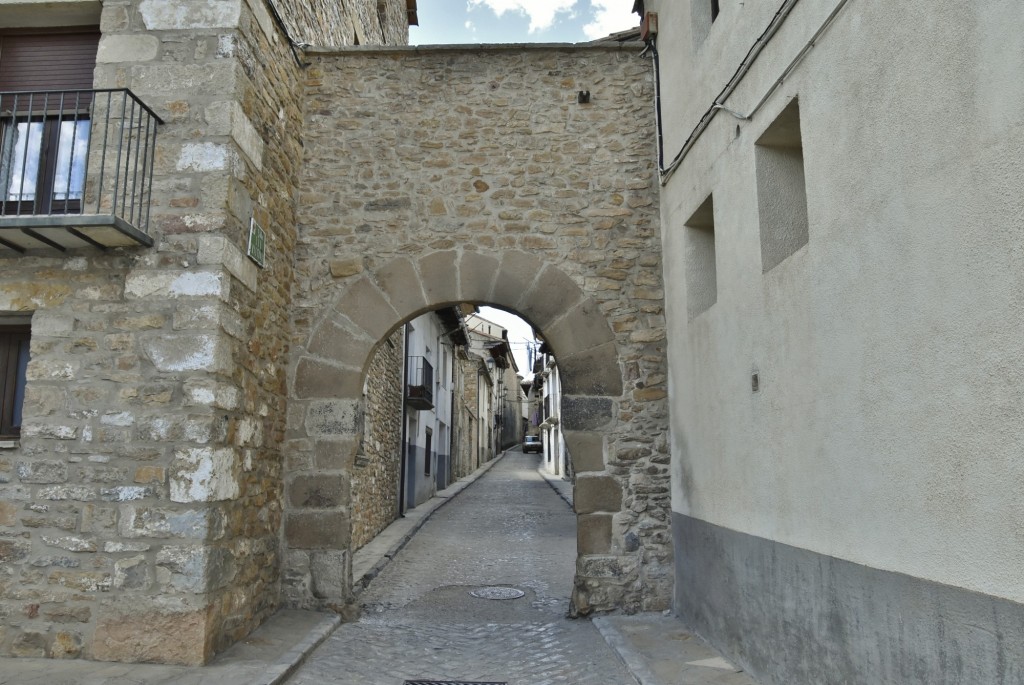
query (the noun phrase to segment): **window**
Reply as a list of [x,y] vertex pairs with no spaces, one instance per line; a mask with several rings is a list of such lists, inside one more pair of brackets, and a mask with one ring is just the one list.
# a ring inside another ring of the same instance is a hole
[[687,289],[687,301],[688,319],[691,320],[717,302],[717,274],[713,196],[709,195],[701,204],[685,224],[685,269]]
[[433,432],[430,428],[426,428],[426,438],[424,460],[424,475],[428,477],[431,473],[432,459],[432,436]]
[[30,116],[22,117],[5,117],[0,126],[0,188],[2,192],[2,214],[39,214],[76,213],[80,210],[84,183],[90,126],[88,118],[71,115],[38,117]]
[[803,155],[798,101],[794,98],[760,137],[755,146],[755,159],[761,250],[762,272],[767,273],[809,242],[809,231]]
[[22,420],[22,408],[24,401],[27,368],[29,357],[30,329],[28,325],[0,325],[0,437],[9,438],[19,436]]
[[0,35],[0,214],[51,214],[80,212],[84,189],[91,123],[92,82],[99,37],[97,30],[79,30],[61,33]]
[[703,43],[710,33],[712,25],[718,17],[720,12],[720,7],[719,0],[691,0],[691,20],[693,43],[695,49]]

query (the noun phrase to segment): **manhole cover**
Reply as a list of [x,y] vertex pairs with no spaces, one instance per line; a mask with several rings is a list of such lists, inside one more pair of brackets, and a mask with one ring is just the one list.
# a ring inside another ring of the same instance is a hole
[[525,592],[516,588],[511,587],[491,586],[478,589],[470,592],[471,595],[480,598],[492,600],[503,600],[516,599],[525,596]]

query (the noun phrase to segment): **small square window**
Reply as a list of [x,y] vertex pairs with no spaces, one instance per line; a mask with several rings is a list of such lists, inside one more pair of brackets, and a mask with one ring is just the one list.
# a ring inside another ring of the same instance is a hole
[[767,273],[807,244],[809,239],[809,227],[802,141],[798,100],[794,99],[783,110],[757,141],[755,148],[755,159],[761,246],[762,270]]
[[691,320],[708,309],[717,302],[717,274],[713,196],[709,195],[685,223],[685,264],[688,318]]

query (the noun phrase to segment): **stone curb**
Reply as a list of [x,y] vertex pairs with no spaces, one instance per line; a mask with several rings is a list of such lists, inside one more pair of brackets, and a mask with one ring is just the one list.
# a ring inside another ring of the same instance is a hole
[[382,555],[359,579],[353,579],[353,593],[357,598],[366,587],[370,584],[434,513],[486,473],[506,455],[509,450],[505,450],[500,455],[480,467],[473,473],[459,480],[444,490],[439,492],[426,503],[412,510],[417,514],[417,518],[411,525]]
[[268,667],[264,678],[253,682],[253,685],[278,685],[285,682],[302,664],[313,650],[325,641],[342,623],[341,617],[335,613],[327,616],[300,641],[274,663]]
[[607,644],[620,658],[639,685],[661,685],[647,667],[641,654],[630,646],[629,642],[607,617],[593,617],[591,621]]

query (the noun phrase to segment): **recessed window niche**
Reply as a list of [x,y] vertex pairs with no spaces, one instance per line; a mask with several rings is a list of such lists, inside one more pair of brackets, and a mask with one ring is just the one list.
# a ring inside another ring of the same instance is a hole
[[710,194],[685,223],[685,268],[686,274],[688,319],[691,320],[717,302],[717,278],[713,198]]
[[799,109],[798,101],[794,98],[760,137],[755,146],[755,157],[761,250],[762,272],[767,273],[809,242],[807,203]]

